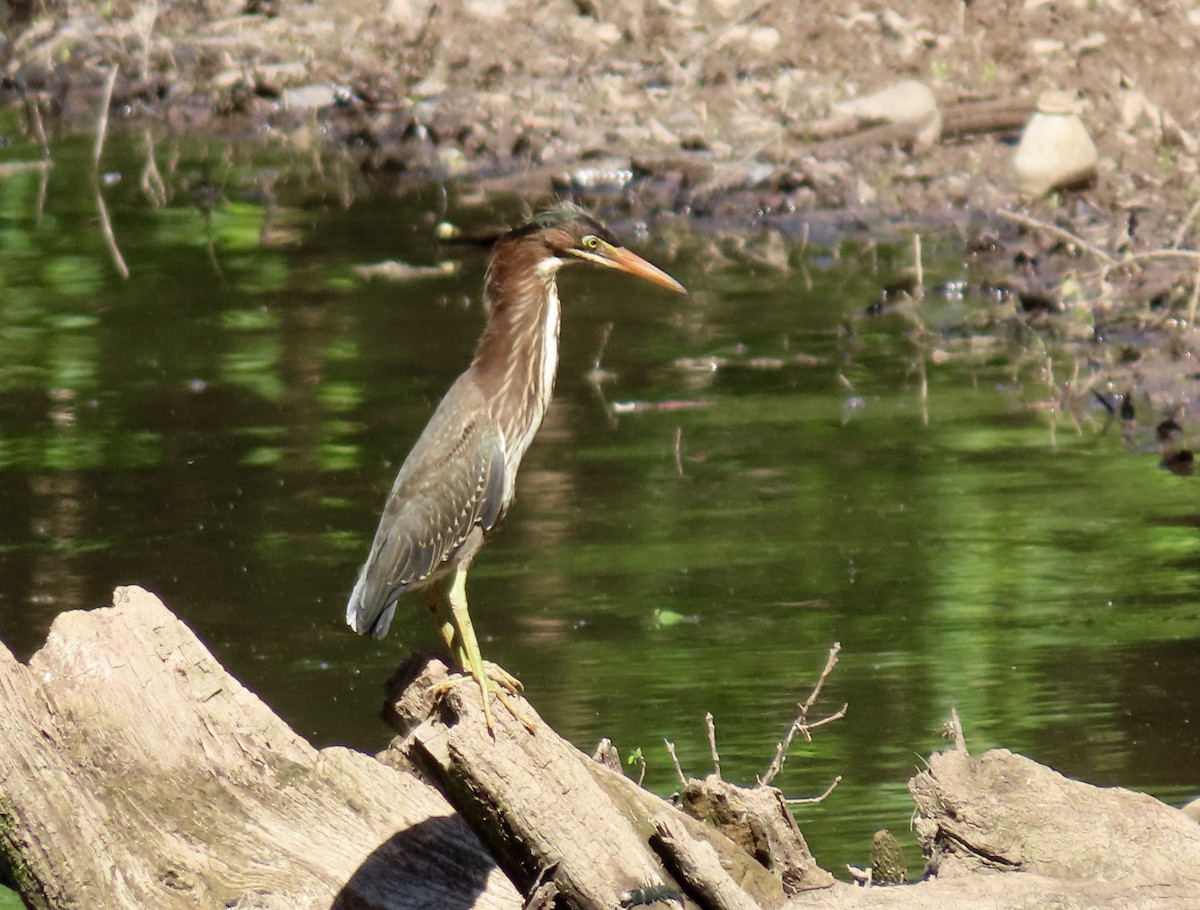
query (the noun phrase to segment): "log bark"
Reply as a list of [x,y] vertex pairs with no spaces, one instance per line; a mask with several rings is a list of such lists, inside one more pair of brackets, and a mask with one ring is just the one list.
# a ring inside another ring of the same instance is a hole
[[894,910],[993,910],[1040,907],[1070,910],[1117,908],[1124,910],[1188,910],[1200,906],[1200,827],[1188,815],[1149,796],[1117,788],[1101,788],[1067,778],[1046,767],[1000,748],[973,759],[963,749],[934,754],[909,784],[919,811],[913,827],[938,877],[913,886],[862,888],[840,885],[816,899],[804,894],[792,901],[795,907],[819,906],[824,910],[887,908]]
[[315,750],[222,668],[191,632],[152,595],[137,587],[118,588],[112,608],[63,614],[55,620],[45,646],[25,665],[0,648],[0,855],[26,902],[34,908],[138,908],[485,908],[517,910],[523,901],[475,836],[436,789],[345,747]]
[[1067,778],[1047,767],[999,748],[975,759],[959,749],[932,755],[928,767],[909,782],[920,816],[913,828],[941,878],[953,878],[981,871],[1010,870],[1030,872],[1061,880],[1101,880],[1117,887],[1126,882],[1132,889],[1144,885],[1177,887],[1194,895],[1200,907],[1200,826],[1183,812],[1146,795],[1118,788],[1101,788]]
[[111,608],[59,616],[44,647],[25,666],[0,646],[0,864],[32,908],[420,908],[518,910],[525,892],[536,910],[634,905],[717,908],[866,908],[983,910],[1121,908],[1128,910],[1193,910],[1200,905],[1200,827],[1185,814],[1143,795],[1088,786],[1001,749],[973,759],[962,749],[934,755],[910,784],[918,809],[915,828],[937,877],[911,886],[861,888],[835,882],[816,866],[775,791],[709,780],[684,787],[697,820],[560,740],[522,698],[513,701],[530,726],[496,705],[494,737],[484,723],[478,688],[467,682],[440,693],[430,687],[447,676],[439,663],[419,660],[395,681],[394,722],[403,734],[377,759],[343,748],[313,749],[237,682],[158,600],[140,588],[121,588]]
[[752,906],[775,907],[785,899],[782,881],[716,829],[690,817],[587,756],[556,735],[522,697],[511,700],[520,717],[497,705],[493,709],[494,727],[486,727],[478,687],[469,683],[455,686],[436,702],[428,696],[447,680],[447,669],[438,660],[413,662],[391,682],[395,699],[392,720],[401,735],[381,758],[400,767],[413,767],[441,788],[490,848],[512,880],[526,892],[545,882],[553,882],[563,906],[585,910],[612,910],[632,893],[663,887],[681,896],[688,907],[704,904],[705,889],[671,875],[652,844],[664,816],[673,819],[674,845],[718,858],[715,868]]

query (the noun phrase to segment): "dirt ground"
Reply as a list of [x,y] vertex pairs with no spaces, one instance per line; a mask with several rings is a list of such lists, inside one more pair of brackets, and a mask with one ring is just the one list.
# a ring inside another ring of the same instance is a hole
[[94,117],[94,96],[110,66],[120,65],[115,114],[162,119],[181,130],[264,130],[317,121],[328,142],[356,148],[368,166],[447,175],[546,175],[582,184],[624,185],[630,174],[675,183],[674,206],[714,208],[737,191],[756,208],[862,207],[916,213],[947,207],[986,209],[1021,201],[1011,167],[1013,128],[951,134],[915,153],[901,140],[819,149],[812,140],[839,103],[908,79],[926,83],[944,111],[959,103],[994,99],[1031,107],[1048,88],[1079,93],[1082,117],[1100,153],[1097,178],[1087,193],[1091,206],[1108,210],[1137,210],[1166,219],[1164,242],[1200,193],[1200,3],[1075,0],[1068,2],[949,3],[929,0],[907,4],[712,0],[350,0],[316,3],[253,0],[176,1],[0,0],[7,22],[0,53],[6,91],[42,96],[66,116]]
[[[1138,337],[1136,357],[1124,340],[1102,357],[1120,374],[1097,380],[1117,406],[1123,383],[1164,413],[1184,409],[1194,396],[1178,379],[1200,348],[1191,330],[1200,280],[1200,1],[1031,0],[990,3],[762,0],[345,0],[311,3],[282,0],[0,0],[0,71],[8,98],[81,129],[90,129],[113,66],[112,122],[151,120],[174,130],[247,135],[322,146],[354,156],[366,171],[455,180],[461,198],[509,189],[535,200],[556,192],[600,196],[642,220],[678,215],[728,233],[766,226],[794,232],[887,224],[900,215],[917,225],[966,224],[973,233],[971,255],[990,258],[1007,277],[1001,284],[1022,320],[1069,315],[1065,336]],[[1066,92],[1099,153],[1093,174],[1079,186],[1033,197],[1023,193],[1013,167],[1015,140],[1046,90]],[[936,100],[939,131],[847,117],[840,105],[908,80],[923,82]]]

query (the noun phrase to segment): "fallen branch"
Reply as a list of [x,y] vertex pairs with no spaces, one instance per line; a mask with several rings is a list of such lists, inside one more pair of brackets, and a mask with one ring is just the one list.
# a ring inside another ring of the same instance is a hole
[[1001,219],[1015,223],[1029,229],[1050,235],[1069,245],[1084,251],[1096,258],[1109,267],[1115,267],[1122,264],[1103,250],[1071,232],[1056,225],[1018,213],[998,208],[995,213]]

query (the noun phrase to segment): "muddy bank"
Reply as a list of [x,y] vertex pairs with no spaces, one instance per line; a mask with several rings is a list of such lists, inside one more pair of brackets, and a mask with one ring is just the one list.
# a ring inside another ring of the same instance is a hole
[[[111,129],[137,122],[165,132],[253,137],[345,157],[363,171],[406,181],[450,181],[461,207],[510,191],[533,201],[557,192],[647,223],[675,219],[741,239],[773,231],[802,243],[834,243],[848,233],[897,237],[920,231],[958,230],[977,290],[997,304],[971,332],[1002,334],[1029,327],[1069,346],[1050,395],[1068,410],[1089,407],[1142,414],[1151,425],[1183,416],[1193,396],[1187,367],[1199,348],[1191,330],[1200,284],[1200,83],[1193,77],[1200,54],[1200,4],[1183,2],[941,4],[927,0],[898,9],[881,3],[739,4],[726,0],[614,1],[469,0],[318,4],[225,0],[204,4],[24,0],[9,4],[1,53],[4,92],[22,111],[31,140],[60,129],[91,130],[111,84]],[[1083,130],[1087,166],[1062,190],[1022,175],[1014,167],[1017,140],[1046,97],[1056,97]],[[888,94],[872,106],[866,99],[890,87],[916,85],[917,101]],[[789,254],[768,243],[765,262],[787,267]]]
[[[882,212],[923,212],[945,207],[988,209],[1021,201],[1009,143],[1043,91],[1078,93],[1081,117],[1100,154],[1088,201],[1099,210],[1136,209],[1177,226],[1196,194],[1200,101],[1193,63],[1200,55],[1200,4],[1169,2],[1150,5],[1028,2],[990,5],[907,3],[903,12],[883,4],[699,2],[472,0],[318,4],[226,0],[205,4],[29,2],[11,5],[2,53],[5,90],[36,100],[76,124],[94,116],[94,98],[110,66],[119,66],[113,117],[155,119],[174,129],[314,137],[358,156],[365,167],[451,177],[553,178],[579,189],[626,189],[635,181],[651,185],[656,207],[742,212],[864,207]],[[940,130],[830,141],[829,124],[843,103],[906,80],[923,82],[941,110]]]

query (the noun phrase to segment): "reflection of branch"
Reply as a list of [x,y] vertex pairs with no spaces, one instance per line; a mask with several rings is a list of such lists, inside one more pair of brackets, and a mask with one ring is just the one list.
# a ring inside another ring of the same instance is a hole
[[93,152],[91,177],[102,231],[109,249],[114,265],[123,278],[128,278],[130,273],[117,244],[108,211],[101,192],[101,183],[99,173],[100,161],[106,136],[109,115],[109,111],[116,80],[119,73],[119,67],[115,65],[110,69],[104,90],[96,130],[96,139]]
[[98,171],[102,152],[106,136],[109,114],[109,110],[114,90],[116,80],[119,74],[119,67],[115,64],[110,70],[105,86],[101,103],[96,131],[96,138],[93,153],[92,165],[94,171]]
[[[43,156],[41,161],[29,165],[40,167],[38,190],[34,213],[34,220],[35,226],[40,226],[43,217],[48,181],[49,169],[54,165],[40,110],[40,100],[35,96],[26,94],[25,99],[27,108],[34,132],[41,146]],[[18,161],[17,166],[25,164]]]
[[146,158],[140,178],[140,186],[155,208],[160,208],[166,205],[167,201],[166,187],[156,163],[155,152],[155,144],[151,131],[147,128],[144,133],[144,142]]
[[619,424],[613,408],[608,401],[602,386],[604,382],[615,377],[613,373],[604,369],[601,365],[613,328],[613,323],[609,322],[604,327],[600,344],[594,359],[592,368],[587,375],[587,379],[593,391],[599,400],[611,427],[615,429]]
[[35,133],[41,146],[44,160],[51,160],[51,155],[48,141],[40,111],[40,105],[38,99],[33,96],[27,96],[26,103]]
[[102,195],[98,179],[93,174],[93,185],[95,193],[95,200],[101,223],[101,228],[110,252],[114,265],[123,278],[129,279],[130,273],[128,267],[117,245],[107,208]]

